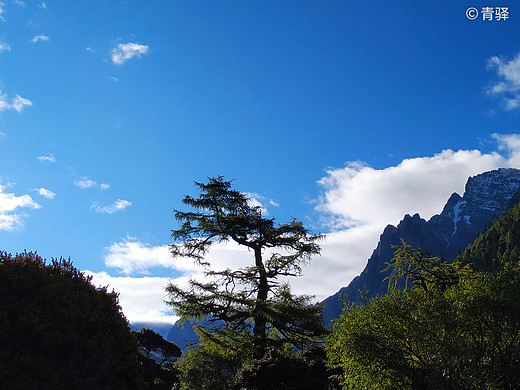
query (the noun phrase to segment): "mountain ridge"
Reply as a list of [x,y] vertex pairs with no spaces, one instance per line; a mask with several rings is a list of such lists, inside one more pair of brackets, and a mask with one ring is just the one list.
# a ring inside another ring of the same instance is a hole
[[463,196],[455,192],[450,196],[441,213],[433,216],[427,221],[415,213],[412,217],[407,213],[397,226],[389,225],[385,228],[376,247],[361,274],[355,277],[348,286],[344,287],[320,303],[324,305],[324,322],[328,325],[340,315],[345,302],[364,302],[370,298],[386,293],[387,285],[383,281],[390,271],[382,272],[395,253],[392,245],[400,245],[402,239],[412,247],[419,248],[435,256],[441,256],[448,261],[454,258],[476,239],[478,235],[491,225],[493,221],[505,213],[512,205],[513,201],[520,198],[520,170],[512,168],[500,168],[468,178]]

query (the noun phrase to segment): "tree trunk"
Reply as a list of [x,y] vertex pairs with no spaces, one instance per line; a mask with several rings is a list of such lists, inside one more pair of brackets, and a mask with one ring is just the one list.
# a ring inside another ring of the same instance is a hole
[[262,260],[261,247],[257,247],[254,251],[255,255],[255,262],[259,275],[259,280],[256,305],[253,314],[254,326],[253,330],[254,340],[254,358],[258,359],[262,358],[266,350],[266,341],[267,337],[266,320],[264,312],[265,308],[264,307],[268,297],[269,286],[264,265]]

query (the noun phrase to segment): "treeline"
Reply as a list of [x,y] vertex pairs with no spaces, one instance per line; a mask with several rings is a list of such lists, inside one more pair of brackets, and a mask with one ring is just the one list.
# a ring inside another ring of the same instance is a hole
[[[452,262],[431,256],[402,242],[389,265],[388,294],[358,305],[348,305],[332,330],[324,328],[320,306],[310,305],[310,297],[294,295],[280,277],[300,275],[304,264],[319,251],[320,235],[313,235],[296,220],[283,225],[262,216],[262,211],[244,194],[233,189],[231,182],[219,177],[197,184],[199,197],[187,196],[183,201],[190,211],[176,211],[179,228],[173,231],[172,255],[191,258],[206,269],[205,280],[191,280],[187,289],[168,285],[169,304],[184,320],[193,322],[200,340],[181,355],[180,349],[151,330],[131,332],[118,304],[117,294],[91,285],[90,281],[68,261],[54,260],[49,264],[31,252],[13,256],[4,253],[0,254],[0,367],[3,383],[10,389],[52,388],[228,390],[451,389],[516,389],[520,386],[520,205],[515,206]],[[214,242],[233,241],[247,249],[252,257],[250,263],[239,269],[215,270],[205,255]]]

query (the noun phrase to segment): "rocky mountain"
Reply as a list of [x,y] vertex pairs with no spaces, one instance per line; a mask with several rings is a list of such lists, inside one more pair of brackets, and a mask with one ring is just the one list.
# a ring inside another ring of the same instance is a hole
[[379,242],[362,273],[358,276],[346,287],[341,288],[338,292],[322,302],[324,306],[324,317],[326,324],[339,317],[345,302],[362,302],[372,297],[384,294],[387,290],[387,283],[382,280],[389,274],[382,271],[393,257],[395,249],[391,245],[401,245],[401,238],[408,244],[436,256],[441,256],[447,260],[451,260],[466,248],[482,232],[491,225],[493,221],[504,214],[512,205],[520,200],[520,170],[503,168],[477,175],[468,179],[463,197],[456,193],[452,194],[440,214],[434,216],[427,221],[423,219],[417,214],[411,216],[407,214],[397,227],[390,225],[386,227],[380,237]]

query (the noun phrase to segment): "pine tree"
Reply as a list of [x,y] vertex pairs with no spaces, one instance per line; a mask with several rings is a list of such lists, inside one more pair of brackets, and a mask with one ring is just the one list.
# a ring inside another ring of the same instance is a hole
[[[313,235],[298,221],[294,220],[286,224],[276,225],[274,219],[262,217],[261,207],[255,206],[245,194],[233,189],[231,181],[225,181],[222,177],[210,178],[207,183],[195,183],[200,192],[198,199],[187,195],[183,200],[184,204],[191,207],[194,211],[175,211],[175,218],[180,222],[180,228],[171,232],[175,243],[170,247],[174,257],[187,257],[205,267],[205,281],[191,280],[187,290],[172,284],[167,287],[170,307],[185,320],[205,320],[196,325],[198,333],[205,338],[230,348],[234,345],[243,348],[250,346],[253,357],[261,358],[269,347],[280,347],[285,344],[301,347],[324,332],[320,306],[309,305],[310,296],[293,296],[288,284],[280,282],[278,278],[289,276],[301,276],[302,267],[312,256],[320,253],[320,247],[316,242],[323,237],[319,234]],[[215,270],[205,256],[213,243],[232,241],[248,249],[252,254],[251,263],[239,269]]]

